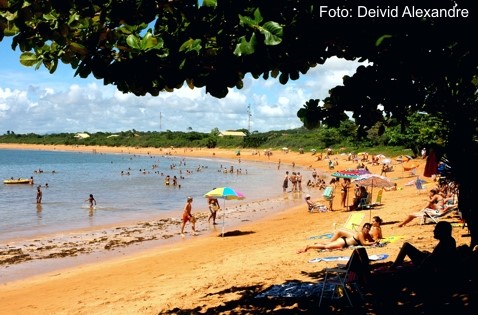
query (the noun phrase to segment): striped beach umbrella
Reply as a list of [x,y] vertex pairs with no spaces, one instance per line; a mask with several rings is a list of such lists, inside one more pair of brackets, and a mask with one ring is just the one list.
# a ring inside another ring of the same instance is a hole
[[217,187],[219,188],[215,188],[204,195],[204,197],[209,198],[219,198],[224,199],[224,212],[223,217],[222,232],[222,236],[224,236],[225,218],[225,213],[226,209],[225,204],[225,200],[240,200],[245,199],[245,195],[238,191],[230,187]]

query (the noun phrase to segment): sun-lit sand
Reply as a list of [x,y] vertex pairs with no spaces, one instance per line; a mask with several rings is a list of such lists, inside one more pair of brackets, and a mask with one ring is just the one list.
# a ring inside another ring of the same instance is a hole
[[[310,275],[326,267],[334,267],[336,262],[308,263],[310,259],[325,255],[350,255],[351,249],[327,253],[314,251],[297,255],[297,250],[315,241],[311,237],[332,232],[334,223],[344,223],[351,213],[340,207],[339,189],[337,189],[332,212],[308,214],[305,204],[250,222],[246,222],[223,238],[217,231],[196,238],[188,236],[183,240],[129,255],[60,270],[14,282],[9,282],[0,286],[0,314],[152,314],[165,313],[174,314],[175,310],[206,311],[219,314],[224,306],[238,299],[248,290],[260,290],[292,280],[315,281]],[[398,191],[383,192],[382,205],[371,210],[363,210],[367,222],[371,216],[378,215],[385,221],[382,227],[385,237],[393,236],[398,240],[381,247],[366,248],[369,254],[389,254],[388,260],[393,260],[402,242],[406,240],[425,250],[431,250],[437,242],[432,237],[433,224],[421,225],[417,219],[401,229],[396,226],[409,213],[425,206],[428,194],[406,184],[415,178],[402,170],[401,165],[395,164],[395,171],[387,174],[398,184]],[[83,151],[165,154],[192,156],[214,156],[224,158],[236,159],[235,150],[209,149],[148,149],[69,146],[41,146],[0,144],[0,148]],[[253,155],[251,150],[242,150],[239,158],[280,164],[279,172],[293,171],[292,163],[311,168],[304,175],[303,187],[311,176],[312,168],[328,173],[327,160],[316,161],[316,154],[274,151],[270,158],[263,155]],[[345,156],[334,155],[339,164],[334,170],[355,168],[356,163],[346,161]],[[458,245],[469,243],[469,238],[462,237],[464,230],[458,226],[452,230]],[[320,199],[322,191],[305,187],[301,199],[308,193],[316,200]],[[374,173],[380,173],[380,166],[366,165]],[[426,160],[421,160],[417,174],[422,174]],[[457,218],[450,216],[444,220],[457,223]],[[426,189],[433,187],[433,182],[429,179]],[[285,193],[286,198],[293,198],[292,193]],[[277,183],[278,192],[282,190],[281,183]]]

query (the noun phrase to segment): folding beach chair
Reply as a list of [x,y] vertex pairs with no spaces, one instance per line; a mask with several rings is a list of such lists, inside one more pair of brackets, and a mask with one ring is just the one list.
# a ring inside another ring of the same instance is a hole
[[344,224],[340,224],[334,223],[334,228],[337,229],[343,229],[351,231],[358,231],[364,218],[365,218],[365,213],[363,212],[355,212],[351,214],[350,214],[347,220]]
[[418,176],[416,182],[415,180],[415,185],[418,192],[419,193],[426,191],[426,189],[424,185],[423,186],[424,181],[419,179],[419,178]]
[[382,205],[382,201],[381,203],[383,193],[383,189],[380,189],[377,194],[376,201],[371,205],[374,206],[378,206]]
[[350,294],[356,292],[363,301],[363,297],[360,286],[364,283],[370,271],[369,268],[369,259],[365,248],[358,248],[353,251],[349,260],[345,266],[345,268],[325,268],[325,275],[319,302],[319,306],[320,308],[326,290],[331,299],[334,299],[339,292],[343,294],[347,299],[350,305],[353,306]]
[[370,209],[372,207],[371,200],[371,194],[369,193],[366,198],[361,198],[358,205],[357,206],[357,210]]
[[333,187],[329,186],[324,189],[323,195],[322,195],[325,200],[329,200],[333,198]]
[[452,206],[445,209],[447,210],[441,211],[431,209],[427,209],[423,210],[423,215],[421,218],[421,224],[426,224],[430,222],[437,223],[440,219],[449,214],[457,210],[458,206],[456,204]]
[[329,202],[329,208],[331,212],[333,210],[332,207],[333,206],[334,190],[332,186],[329,186],[325,188],[323,193],[322,196],[325,200]]

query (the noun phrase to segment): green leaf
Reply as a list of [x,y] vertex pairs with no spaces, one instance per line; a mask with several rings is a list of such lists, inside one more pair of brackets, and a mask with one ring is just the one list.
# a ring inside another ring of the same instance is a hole
[[132,34],[130,35],[128,35],[126,39],[126,43],[132,48],[140,50],[140,39],[134,35]]
[[281,43],[282,41],[283,33],[283,29],[281,25],[275,22],[270,21],[265,23],[263,27],[260,29],[261,33],[265,35],[265,44],[268,45],[277,45]]
[[190,39],[188,40],[182,44],[179,50],[181,53],[181,51],[185,51],[189,52],[191,51],[195,51],[198,53],[199,53],[202,47],[201,44],[201,40],[199,39]]
[[217,0],[203,0],[203,6],[208,7],[216,7],[217,5]]
[[377,39],[376,43],[375,41],[375,46],[380,46],[384,40],[392,37],[392,35],[387,34],[385,35],[384,35]]
[[141,41],[141,50],[147,51],[148,50],[152,49],[158,45],[158,41],[152,34],[148,32]]
[[22,65],[30,67],[41,62],[34,53],[29,52],[25,52],[21,54],[20,58],[20,62]]
[[85,46],[78,43],[73,42],[69,44],[69,47],[73,52],[78,53],[84,56],[85,55],[89,52],[88,51]]
[[262,22],[263,21],[263,17],[261,15],[259,8],[257,8],[254,12],[254,19],[257,23],[258,24]]
[[254,19],[250,18],[251,17],[239,15],[239,19],[241,24],[246,26],[253,27],[253,28],[258,27],[261,22],[263,21],[263,17],[261,16],[259,8],[254,11]]
[[252,34],[250,42],[246,40],[245,36],[240,37],[240,43],[237,44],[234,53],[237,56],[248,55],[253,54],[255,50],[254,47],[256,44],[257,40],[255,34]]

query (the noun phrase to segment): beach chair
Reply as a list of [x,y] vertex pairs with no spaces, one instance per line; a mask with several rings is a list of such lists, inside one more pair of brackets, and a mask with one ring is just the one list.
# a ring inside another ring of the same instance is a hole
[[425,186],[423,184],[424,182],[417,177],[417,180],[415,181],[415,185],[418,192],[418,193],[425,192],[426,190]]
[[352,253],[349,260],[344,268],[325,268],[325,276],[323,282],[322,289],[319,301],[319,306],[320,308],[323,298],[328,295],[332,299],[336,298],[336,296],[343,294],[351,306],[353,305],[350,293],[357,293],[363,302],[363,295],[361,290],[361,286],[365,281],[370,271],[369,266],[369,259],[365,248],[356,248]]
[[355,212],[351,214],[350,214],[348,218],[344,224],[340,224],[334,223],[334,228],[337,229],[343,229],[351,231],[358,231],[364,218],[365,218],[365,213],[361,212]]
[[372,206],[371,201],[371,197],[372,197],[370,193],[368,193],[366,198],[361,198],[358,205],[357,206],[357,210],[370,209]]
[[382,205],[382,201],[381,203],[383,193],[383,189],[380,189],[377,194],[376,201],[371,205],[374,206],[378,206]]
[[331,186],[327,186],[329,187],[326,187],[322,195],[323,198],[328,201],[332,199],[333,197],[333,187]]
[[457,205],[453,205],[448,207],[443,211],[441,211],[430,209],[424,209],[423,211],[423,215],[421,218],[421,224],[426,224],[432,222],[437,224],[441,217],[442,218],[447,215],[453,212],[458,210],[458,206]]
[[328,210],[327,206],[324,205],[320,203],[310,203],[310,205],[308,201],[307,200],[307,196],[305,199],[307,205],[308,211],[309,213],[316,212],[327,212]]
[[333,205],[334,192],[334,188],[331,186],[329,186],[325,188],[323,193],[322,196],[325,200],[329,202],[329,207],[328,207],[330,211],[332,211]]

